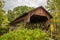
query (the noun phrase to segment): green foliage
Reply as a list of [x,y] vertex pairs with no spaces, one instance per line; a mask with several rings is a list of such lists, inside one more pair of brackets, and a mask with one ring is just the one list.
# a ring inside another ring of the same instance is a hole
[[[48,6],[47,6],[49,10],[53,17],[52,21],[51,19],[51,24],[53,24],[53,26],[55,29],[56,30],[52,33],[53,35],[51,36],[55,35],[53,36],[57,37],[60,36],[60,0],[48,0]],[[60,37],[59,39],[57,38],[59,40],[60,40]],[[58,36],[56,36],[56,35],[57,35]]]
[[1,35],[7,32],[8,30],[8,26],[9,28],[8,24],[9,22],[7,17],[6,16],[2,16],[1,20],[2,19],[0,22],[0,35]]
[[[12,10],[8,10],[7,15],[6,13],[1,7],[0,12],[0,35],[6,32],[7,32],[7,31],[9,27],[9,23],[15,19],[19,16],[20,16],[27,11],[34,9],[33,8],[25,6],[19,6],[17,7]],[[4,2],[1,0],[0,0],[1,2],[2,3]],[[1,6],[5,5],[3,4],[1,4]],[[4,30],[6,31],[3,31]]]
[[20,30],[15,30],[3,35],[3,36],[0,37],[0,40],[48,40],[49,37],[48,37],[46,33],[45,33],[39,29],[33,29],[35,30],[27,29],[22,29]]
[[3,34],[8,32],[8,30],[9,32],[8,27],[4,28],[0,28],[0,36],[3,35]]
[[2,9],[4,5],[4,1],[2,0],[0,0],[0,9]]
[[10,20],[10,22],[15,19],[16,16],[15,15],[13,11],[12,10],[8,10],[8,14],[6,15],[8,19],[9,22]]
[[60,0],[48,0],[48,6],[47,6],[49,10],[53,17],[52,22],[52,23],[58,25],[56,26],[60,27],[59,23],[60,23],[59,19],[60,21],[60,10],[59,12],[60,8]]
[[35,8],[24,6],[19,6],[13,9],[13,10],[16,16],[17,17],[22,15],[22,14],[27,12]]
[[8,12],[7,16],[9,21],[11,22],[12,21],[26,12],[27,12],[33,9],[33,8],[25,6],[20,6],[16,7],[12,10],[8,10]]
[[5,11],[1,9],[0,12],[0,27],[2,22],[3,20],[4,12]]
[[4,5],[4,1],[2,0],[0,0],[0,35],[1,35],[7,32],[8,28],[8,26],[7,26],[9,22],[5,12],[5,10],[3,10]]

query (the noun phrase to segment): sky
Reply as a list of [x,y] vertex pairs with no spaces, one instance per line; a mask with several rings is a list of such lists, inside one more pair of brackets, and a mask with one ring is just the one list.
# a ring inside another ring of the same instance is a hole
[[47,0],[4,0],[5,2],[4,10],[7,10],[5,11],[10,10],[18,6],[24,6],[35,7],[35,8],[41,6],[46,6],[47,4]]

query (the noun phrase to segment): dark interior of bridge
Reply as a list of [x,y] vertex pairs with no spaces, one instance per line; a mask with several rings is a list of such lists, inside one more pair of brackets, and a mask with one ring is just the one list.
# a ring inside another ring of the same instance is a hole
[[30,18],[30,23],[39,23],[46,22],[48,19],[46,16],[34,15],[33,14]]

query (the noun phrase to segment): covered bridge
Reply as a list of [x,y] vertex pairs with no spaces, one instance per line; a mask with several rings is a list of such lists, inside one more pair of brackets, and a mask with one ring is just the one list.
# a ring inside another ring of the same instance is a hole
[[53,18],[48,11],[45,11],[47,10],[43,7],[41,6],[37,8],[26,13],[25,13],[21,16],[12,21],[10,24],[11,27],[10,28],[14,29],[16,26],[16,24],[22,22],[24,25],[24,26],[28,27],[30,26],[26,26],[26,25],[31,24],[36,24],[34,23],[38,24],[42,23],[43,24],[42,29],[47,30],[48,30],[50,23],[50,19]]

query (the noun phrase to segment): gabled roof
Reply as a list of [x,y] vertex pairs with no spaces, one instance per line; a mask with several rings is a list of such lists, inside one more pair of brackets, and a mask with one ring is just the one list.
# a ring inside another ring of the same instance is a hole
[[50,16],[50,13],[42,6],[38,8],[42,8],[50,17],[51,18],[53,18],[51,14]]
[[51,14],[50,16],[50,13],[42,6],[39,7],[27,12],[28,13],[25,13],[19,17],[17,18],[21,18],[25,16],[29,13],[38,9],[41,8],[51,17],[49,18],[53,18]]

